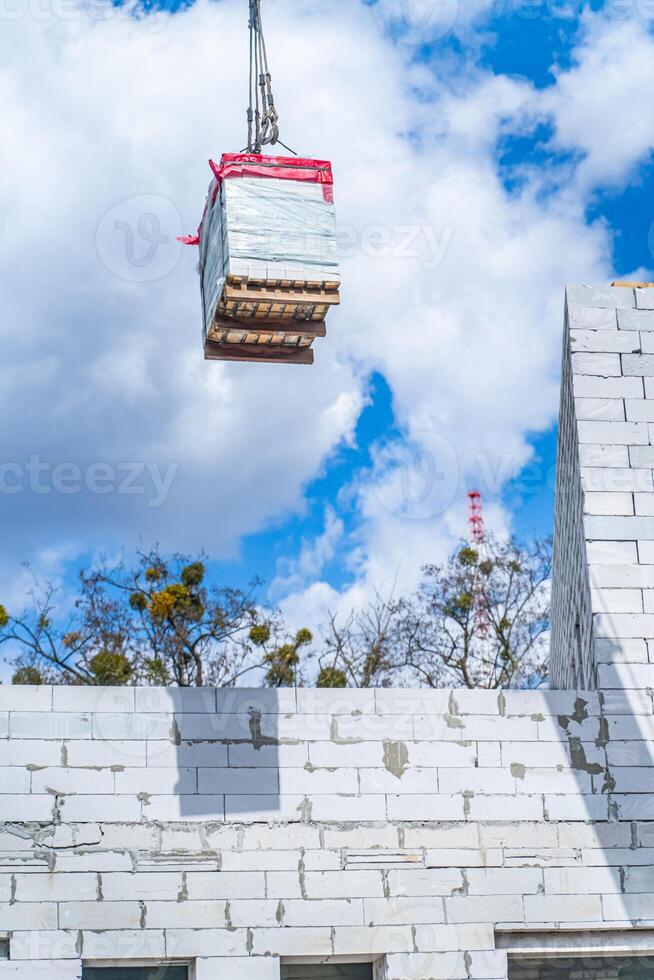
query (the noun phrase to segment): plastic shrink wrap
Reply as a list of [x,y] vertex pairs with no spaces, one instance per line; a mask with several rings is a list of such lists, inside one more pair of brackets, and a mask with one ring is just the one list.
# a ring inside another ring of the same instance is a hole
[[[230,316],[230,306],[224,295],[227,283],[251,283],[262,290],[260,305],[266,316],[284,319],[323,319],[327,308],[310,302],[327,290],[334,303],[338,301],[339,273],[331,165],[326,161],[260,156],[245,154],[225,154],[220,165],[211,164],[214,173],[197,241],[200,247],[204,332],[205,338],[211,334],[216,317]],[[291,303],[265,303],[272,289],[278,301],[288,289]],[[261,311],[250,304],[245,315],[262,316]],[[233,308],[234,314],[243,317],[243,310]]]

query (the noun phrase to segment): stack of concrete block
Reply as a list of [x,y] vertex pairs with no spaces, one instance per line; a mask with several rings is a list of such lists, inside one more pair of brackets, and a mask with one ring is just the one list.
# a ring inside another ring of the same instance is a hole
[[556,686],[623,687],[641,688],[654,684],[654,482],[654,290],[649,288],[571,286],[567,291],[556,508],[551,675]]
[[204,349],[208,359],[312,364],[312,343],[326,334],[325,319],[331,307],[339,303],[340,280],[331,164],[327,161],[246,154],[224,154],[219,165],[211,164],[216,179],[211,183],[199,236]]

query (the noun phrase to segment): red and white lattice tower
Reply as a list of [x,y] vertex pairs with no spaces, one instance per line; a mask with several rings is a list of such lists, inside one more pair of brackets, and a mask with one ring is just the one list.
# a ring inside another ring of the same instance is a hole
[[[482,495],[479,491],[473,490],[468,493],[468,512],[469,538],[471,546],[478,552],[480,560],[487,559],[486,532],[483,511]],[[491,632],[491,624],[489,610],[483,593],[479,571],[476,576],[475,591],[474,596],[476,633],[482,641],[487,641]]]
[[468,507],[469,515],[468,519],[470,543],[477,546],[484,545],[486,537],[483,510],[482,497],[480,491],[473,490],[468,493]]

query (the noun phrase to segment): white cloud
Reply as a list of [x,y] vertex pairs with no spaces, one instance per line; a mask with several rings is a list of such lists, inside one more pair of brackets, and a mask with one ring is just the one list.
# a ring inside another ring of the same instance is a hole
[[287,557],[279,560],[276,579],[272,582],[270,591],[273,598],[278,594],[285,595],[298,590],[322,574],[326,564],[334,558],[337,548],[342,541],[344,533],[344,523],[335,513],[331,507],[327,507],[325,513],[324,528],[321,534],[310,541],[303,541],[299,555],[291,558]]
[[575,51],[574,64],[568,71],[557,71],[556,84],[542,99],[541,109],[553,115],[556,129],[554,146],[583,154],[585,158],[577,170],[577,180],[581,189],[587,192],[596,186],[622,184],[630,174],[652,151],[654,128],[654,100],[650,97],[654,84],[654,39],[647,29],[652,20],[639,16],[637,7],[633,16],[625,20],[616,20],[586,17],[586,33]]
[[[394,44],[379,27],[398,13],[388,0],[376,12],[356,0],[333,7],[310,0],[269,0],[265,21],[284,139],[301,152],[334,159],[338,220],[356,246],[344,260],[343,306],[334,313],[313,369],[207,364],[201,360],[196,255],[168,240],[145,271],[107,243],[117,220],[132,224],[137,259],[153,238],[196,228],[209,175],[206,159],[243,146],[247,39],[242,0],[200,1],[187,11],[138,21],[117,13],[103,23],[81,10],[68,19],[26,16],[4,22],[0,38],[0,97],[9,139],[0,146],[4,311],[0,371],[0,428],[4,460],[22,465],[32,453],[51,463],[76,462],[85,479],[92,464],[150,463],[177,469],[166,505],[154,509],[146,470],[141,493],[23,493],[2,497],[2,544],[10,562],[60,545],[90,552],[143,538],[170,548],[205,548],[217,559],[236,554],[240,537],[303,507],[303,489],[339,444],[352,438],[370,370],[382,371],[391,389],[397,421],[410,445],[428,453],[435,439],[451,445],[459,478],[453,503],[416,521],[396,512],[397,476],[386,466],[397,447],[378,447],[374,477],[356,482],[361,522],[351,540],[351,566],[357,575],[356,596],[395,577],[412,580],[421,561],[442,553],[461,530],[466,477],[476,478],[481,454],[492,470],[516,471],[531,454],[526,433],[551,424],[556,408],[563,282],[602,279],[610,273],[610,234],[601,222],[588,227],[583,211],[594,180],[617,179],[640,159],[654,138],[647,97],[649,43],[641,25],[612,24],[589,30],[572,71],[561,73],[547,98],[524,83],[478,70],[462,59],[437,68],[413,63],[411,44]],[[551,190],[552,172],[528,172],[523,190],[509,194],[498,175],[495,141],[501,130],[523,131],[542,112],[554,113],[560,145],[577,147],[589,154],[570,182]],[[335,596],[319,579],[321,542],[281,572],[299,591],[287,603],[323,604]],[[625,149],[615,149],[610,120],[631,97],[641,110]],[[144,196],[161,227],[146,222],[142,240],[132,223]],[[613,111],[601,112],[594,91],[610,93]],[[608,67],[613,56],[629,71],[626,84]],[[630,44],[645,76],[627,64]]]
[[482,15],[490,13],[492,0],[410,0],[374,0],[370,9],[382,27],[394,36],[400,44],[414,46],[434,43],[452,34],[466,33],[472,23]]

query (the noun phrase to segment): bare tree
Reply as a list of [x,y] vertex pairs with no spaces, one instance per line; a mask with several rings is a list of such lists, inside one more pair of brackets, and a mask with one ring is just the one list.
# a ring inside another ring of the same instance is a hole
[[[11,644],[21,651],[17,663],[16,682],[38,683],[47,681],[76,684],[119,684],[134,683],[229,686],[257,666],[270,672],[277,665],[276,684],[294,681],[288,672],[283,678],[278,670],[284,654],[277,651],[289,643],[273,616],[264,615],[255,602],[256,581],[248,591],[207,585],[205,559],[178,555],[166,559],[155,549],[137,553],[134,562],[86,569],[80,573],[79,593],[68,616],[62,615],[60,593],[51,583],[34,580],[28,608],[21,614],[11,615],[0,605],[0,644]],[[308,640],[303,636],[295,638],[298,650]]]
[[402,669],[407,666],[404,651],[403,629],[406,616],[406,600],[396,600],[392,594],[385,598],[379,591],[375,591],[373,599],[362,609],[351,611],[342,623],[335,614],[330,614],[322,635],[324,649],[318,659],[320,669],[317,682],[318,687],[386,687],[399,682]]
[[364,609],[353,611],[343,623],[332,614],[323,637],[324,652],[320,656],[319,686],[386,686],[410,683],[433,687],[502,688],[512,686],[538,686],[545,679],[547,667],[546,633],[549,627],[549,582],[551,571],[551,541],[537,541],[525,548],[513,540],[503,543],[489,537],[482,553],[467,545],[460,546],[445,564],[425,566],[421,585],[415,593],[401,598],[385,597],[378,593]]
[[551,544],[549,540],[537,541],[529,548],[522,547],[514,540],[502,542],[489,537],[483,553],[468,545],[460,547],[444,566],[430,565],[425,568],[423,581],[417,594],[407,606],[404,627],[404,645],[407,659],[421,681],[428,686],[458,686],[488,688],[538,686],[545,679],[547,667],[547,647],[545,635],[549,627],[549,582],[551,574]]

